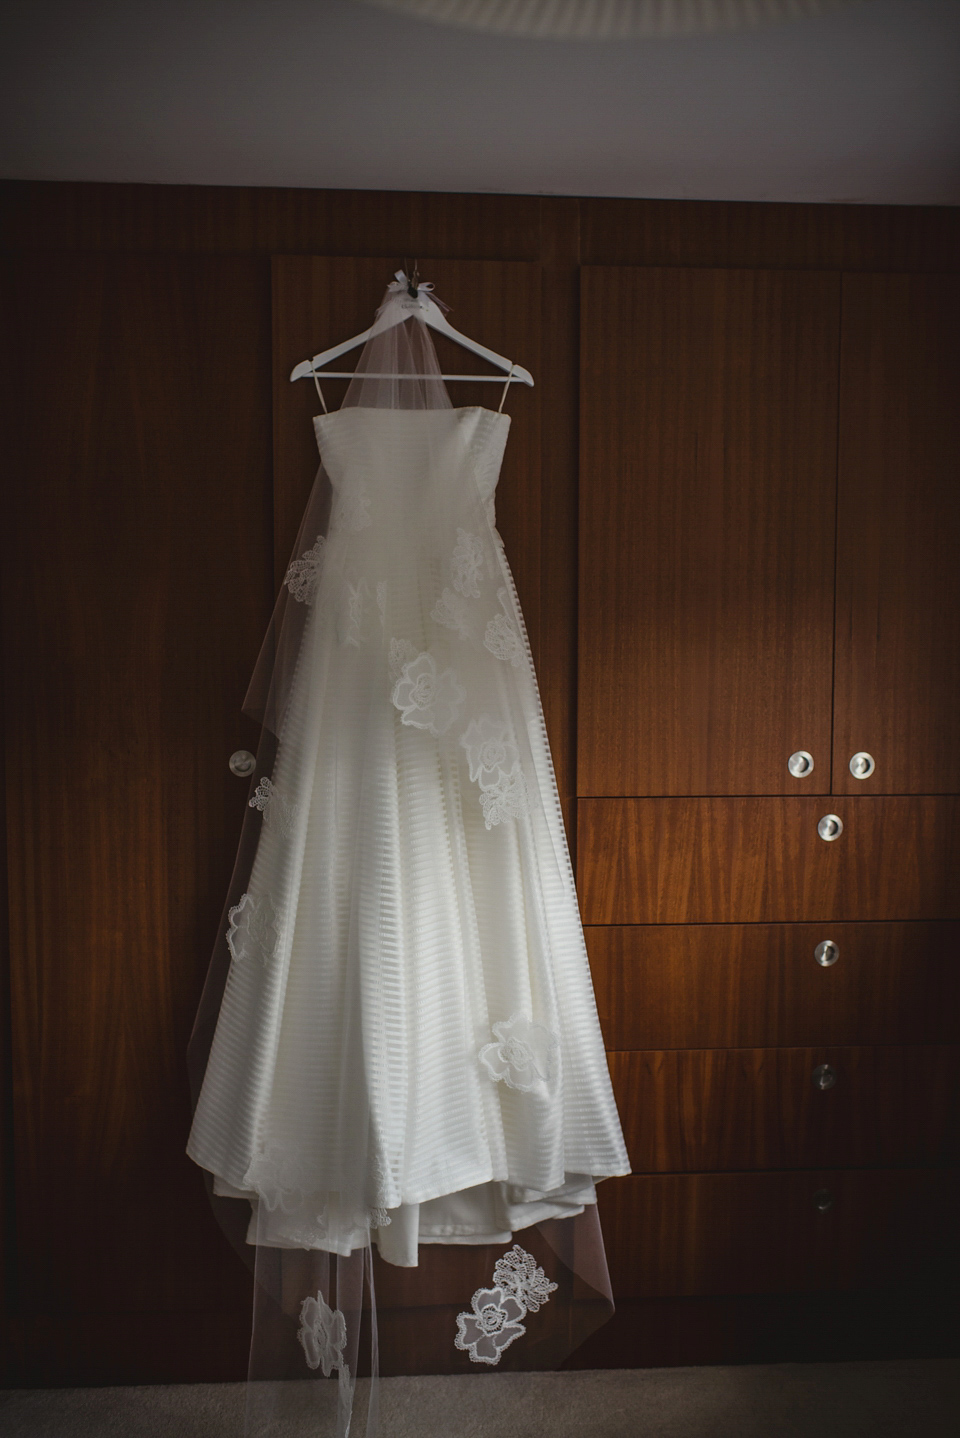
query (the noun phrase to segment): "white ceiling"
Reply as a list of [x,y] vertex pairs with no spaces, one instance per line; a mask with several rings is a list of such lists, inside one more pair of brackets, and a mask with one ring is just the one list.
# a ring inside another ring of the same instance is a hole
[[0,32],[0,175],[10,178],[196,184],[960,205],[960,0],[865,0],[825,14],[755,30],[656,40],[549,40],[490,35],[442,26],[351,0],[7,0]]

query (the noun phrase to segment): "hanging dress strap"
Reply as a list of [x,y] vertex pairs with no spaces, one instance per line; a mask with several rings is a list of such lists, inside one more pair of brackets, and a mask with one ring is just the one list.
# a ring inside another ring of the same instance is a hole
[[512,361],[505,383],[497,413],[502,413],[509,385],[513,376],[516,365]]
[[328,413],[327,407],[321,390],[319,384],[316,371],[311,369],[312,376],[314,380],[317,391],[324,414]]

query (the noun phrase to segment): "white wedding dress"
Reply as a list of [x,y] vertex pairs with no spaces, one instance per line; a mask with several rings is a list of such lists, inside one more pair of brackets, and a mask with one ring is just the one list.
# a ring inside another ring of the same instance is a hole
[[285,576],[291,599],[308,610],[272,773],[261,778],[250,802],[263,816],[247,890],[229,912],[230,967],[189,1142],[190,1157],[215,1176],[215,1193],[251,1200],[251,1242],[345,1254],[373,1240],[391,1264],[416,1265],[419,1243],[506,1244],[516,1231],[595,1203],[595,1179],[630,1172],[605,1058],[540,700],[513,580],[494,523],[494,496],[510,418],[480,407],[408,410],[355,407],[316,417],[316,436],[334,497],[327,531],[308,544]]

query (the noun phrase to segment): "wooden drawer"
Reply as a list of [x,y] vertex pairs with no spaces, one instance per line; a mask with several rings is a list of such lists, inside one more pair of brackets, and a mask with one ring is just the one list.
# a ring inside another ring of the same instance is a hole
[[[725,1170],[945,1164],[960,1157],[960,1046],[878,1046],[874,1047],[686,1050],[615,1052],[607,1056],[632,1166],[639,1174]],[[836,1074],[834,1086],[823,1090],[812,1081],[815,1068],[827,1064]]]
[[[605,1181],[597,1191],[615,1297],[625,1298],[718,1294],[875,1290],[898,1284],[942,1286],[960,1280],[960,1247],[956,1217],[960,1196],[960,1174],[955,1170],[814,1170],[786,1173],[644,1175]],[[815,1195],[826,1190],[833,1203],[824,1213],[816,1206]]]
[[[600,1017],[607,1049],[725,1048],[823,1044],[960,1043],[960,923],[915,921],[870,923],[659,925],[587,927],[586,936]],[[814,959],[814,947],[828,937],[840,948],[837,962],[823,969]]]
[[[581,905],[585,924],[723,923],[937,919],[960,919],[960,798],[953,796],[811,796],[793,797],[580,799],[578,805],[578,868]],[[829,812],[838,815],[845,826],[839,838],[828,843],[818,836],[818,821]]]

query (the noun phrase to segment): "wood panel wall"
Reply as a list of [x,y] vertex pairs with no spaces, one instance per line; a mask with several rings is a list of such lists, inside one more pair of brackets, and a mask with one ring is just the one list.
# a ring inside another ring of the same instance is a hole
[[[535,426],[539,465],[511,469],[504,520],[524,607],[536,618],[539,675],[568,823],[576,817],[577,496],[579,267],[646,265],[682,296],[685,267],[713,268],[715,290],[752,315],[738,271],[785,270],[799,329],[817,322],[817,295],[845,280],[844,303],[864,314],[863,354],[871,356],[869,273],[886,270],[930,276],[955,268],[960,225],[955,211],[7,182],[0,189],[7,353],[3,399],[7,422],[2,662],[6,827],[2,1145],[4,1382],[48,1384],[238,1379],[244,1375],[250,1310],[247,1277],[211,1219],[199,1175],[182,1153],[190,1118],[183,1055],[238,837],[245,789],[226,769],[230,752],[256,743],[239,707],[267,620],[297,503],[277,500],[272,403],[279,372],[271,329],[273,257],[342,258],[385,279],[407,258],[416,258],[469,331],[470,298],[453,294],[478,262],[528,276],[539,339],[536,392],[513,391],[508,406]],[[575,1362],[631,1364],[926,1352],[951,1340],[940,1315],[908,1296],[886,1328],[857,1289],[892,1203],[906,1211],[926,1171],[898,1169],[876,1193],[877,1218],[861,1242],[836,1223],[809,1274],[780,1272],[756,1206],[717,1172],[661,1172],[603,1199],[612,1241],[646,1244],[644,1289],[627,1291],[614,1325]],[[719,1047],[759,1043],[744,990],[761,970],[772,977],[765,995],[792,1044],[811,1046],[777,949],[745,949],[717,992],[717,975],[689,927],[683,949],[705,1036]],[[590,942],[612,1049],[625,1033],[666,1086],[671,1015],[650,1000],[625,1009],[620,997],[646,981],[621,961],[631,934],[615,928]],[[670,1246],[678,1216],[712,1184],[736,1222],[752,1288],[710,1257]],[[940,1042],[942,1007],[901,975],[893,976],[914,1032]],[[806,1203],[791,1175],[770,1171],[768,1214]],[[675,1112],[665,1098],[652,1152],[676,1162]],[[837,1290],[827,1318],[817,1309],[822,1352],[812,1337],[807,1296],[818,1283]],[[876,931],[854,908],[837,932],[851,951]],[[948,1152],[952,1131],[917,1134],[922,1154]],[[813,979],[870,988],[861,971],[836,968]],[[848,1034],[838,1025],[830,1043],[892,1042]],[[754,918],[775,928],[784,915],[758,906]],[[936,942],[955,942],[948,905]],[[601,899],[604,922],[615,921],[618,900]]]

